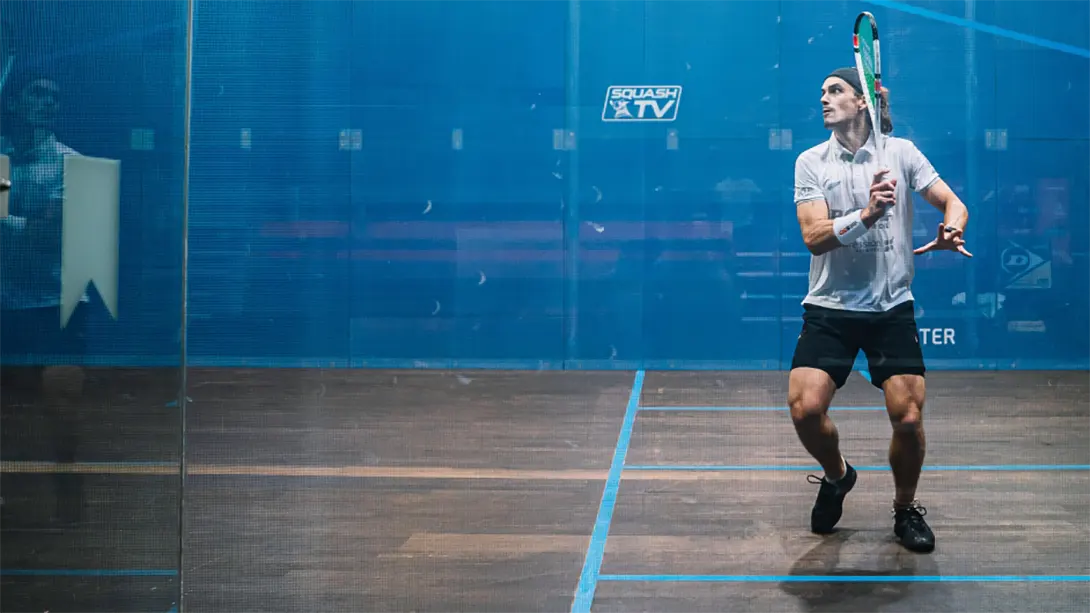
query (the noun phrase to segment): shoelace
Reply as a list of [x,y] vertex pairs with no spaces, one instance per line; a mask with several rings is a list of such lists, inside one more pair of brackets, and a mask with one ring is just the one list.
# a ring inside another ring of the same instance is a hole
[[922,506],[918,500],[914,500],[909,506],[899,509],[894,505],[892,512],[895,518],[899,510],[905,512],[906,512],[906,521],[916,524],[922,522],[924,517],[927,513],[926,508]]
[[[816,475],[811,474],[807,476],[807,481],[812,484],[820,484],[822,489],[819,495],[825,497],[827,497],[839,493],[839,484],[831,481],[824,477],[819,477]],[[825,489],[827,487],[830,489]]]
[[834,487],[838,486],[838,482],[833,482],[829,480],[825,477],[819,477],[813,474],[809,474],[807,477],[807,481],[812,484],[827,484]]

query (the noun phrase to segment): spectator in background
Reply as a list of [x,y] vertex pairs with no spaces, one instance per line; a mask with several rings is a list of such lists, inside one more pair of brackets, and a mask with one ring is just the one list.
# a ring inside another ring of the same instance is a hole
[[[0,152],[10,157],[12,186],[9,203],[9,216],[0,221],[0,377],[5,393],[4,405],[15,402],[41,409],[52,433],[54,461],[74,462],[76,442],[72,425],[83,389],[84,375],[81,367],[65,365],[78,360],[85,353],[85,308],[77,308],[66,327],[61,328],[61,254],[64,156],[79,154],[58,140],[55,130],[61,89],[54,80],[32,72],[9,73],[0,96]],[[76,475],[57,474],[57,512],[63,522],[79,521],[82,503],[81,482]]]

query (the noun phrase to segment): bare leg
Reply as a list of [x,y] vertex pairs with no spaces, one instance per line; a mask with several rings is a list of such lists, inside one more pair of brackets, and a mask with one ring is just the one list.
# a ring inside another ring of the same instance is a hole
[[839,440],[837,428],[827,413],[836,391],[836,384],[827,373],[819,369],[800,367],[792,370],[789,379],[788,402],[792,419],[797,435],[805,448],[823,468],[827,478],[834,481],[844,476],[846,469],[839,447]]
[[893,434],[889,449],[889,460],[896,488],[895,505],[903,507],[911,504],[915,499],[917,487],[925,457],[926,443],[922,417],[922,412],[925,401],[926,388],[924,377],[913,375],[898,375],[892,377],[883,383],[888,413],[893,429]]

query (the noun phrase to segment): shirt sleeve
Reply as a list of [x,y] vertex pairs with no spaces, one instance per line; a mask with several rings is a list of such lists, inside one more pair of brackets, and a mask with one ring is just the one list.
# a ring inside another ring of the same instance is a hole
[[912,190],[916,192],[921,192],[932,184],[938,179],[939,175],[925,155],[918,149],[914,143],[909,143],[903,161],[903,172]]
[[799,156],[796,160],[795,165],[794,188],[794,198],[796,205],[806,202],[824,199],[824,194],[819,185],[816,174],[811,165],[803,156]]

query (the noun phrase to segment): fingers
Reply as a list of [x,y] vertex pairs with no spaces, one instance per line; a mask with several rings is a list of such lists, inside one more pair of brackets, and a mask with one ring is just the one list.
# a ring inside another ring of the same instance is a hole
[[873,205],[887,207],[894,205],[896,200],[896,195],[894,189],[894,184],[888,181],[872,184],[870,191],[870,200]]
[[896,180],[889,180],[876,183],[872,184],[871,191],[887,191],[892,193],[896,186]]
[[972,257],[972,254],[967,251],[964,247],[966,241],[962,238],[963,230],[954,226],[947,226],[940,223],[939,235],[944,242],[949,244],[948,249],[957,251],[968,257]]
[[[954,249],[956,251],[967,257],[973,257],[971,253],[966,250],[964,246],[966,242],[958,236],[953,239]],[[960,236],[960,231],[958,233]]]
[[947,226],[942,222],[938,226],[936,239],[921,247],[914,250],[913,253],[917,255],[936,250],[945,250],[956,251],[967,257],[973,257],[971,253],[966,250],[964,246],[966,244],[963,238],[961,238],[963,231],[959,228],[952,226]]
[[885,208],[893,206],[896,201],[895,189],[896,185],[896,179],[889,179],[883,180],[883,176],[892,171],[883,168],[874,174],[872,184],[870,188],[870,200],[872,205]]

